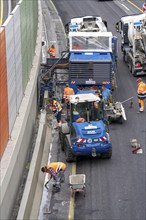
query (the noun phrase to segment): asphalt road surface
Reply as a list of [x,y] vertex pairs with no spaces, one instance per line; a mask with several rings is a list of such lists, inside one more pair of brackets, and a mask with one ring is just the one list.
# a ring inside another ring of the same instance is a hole
[[[115,101],[123,101],[133,96],[133,107],[130,109],[130,102],[125,102],[124,107],[126,112],[127,120],[123,124],[113,123],[110,126],[110,133],[113,150],[113,155],[110,160],[106,160],[94,158],[79,158],[76,164],[76,172],[86,174],[86,194],[85,198],[81,193],[75,196],[74,206],[75,210],[74,219],[77,220],[146,220],[146,111],[142,114],[137,114],[138,106],[136,92],[137,87],[136,78],[132,76],[122,58],[122,54],[120,50],[120,35],[116,32],[115,27],[116,22],[119,21],[122,16],[130,14],[139,13],[142,5],[143,1],[133,1],[132,3],[129,1],[110,1],[100,2],[93,0],[88,1],[84,0],[73,1],[69,0],[54,0],[53,2],[56,7],[61,18],[64,24],[70,21],[71,18],[80,16],[91,15],[101,16],[105,20],[108,22],[108,30],[118,37],[118,62],[117,83],[118,87],[114,94]],[[47,217],[42,217],[42,219],[67,219],[63,217],[64,213],[60,210],[65,209],[69,209],[69,201],[65,198],[68,194],[67,189],[63,186],[61,194],[51,196],[51,209],[52,213]],[[58,134],[55,130],[54,136],[52,160],[54,159],[65,161],[63,154],[60,149],[58,138]],[[133,154],[130,144],[130,140],[134,138],[137,139],[141,146],[143,151],[143,154]],[[62,201],[67,201],[62,204],[62,209],[59,209],[59,203],[64,202]],[[68,174],[71,170],[71,164],[68,164]],[[143,79],[146,83],[146,76],[142,76]],[[63,195],[63,189],[67,193]],[[137,7],[132,4],[137,4]]]

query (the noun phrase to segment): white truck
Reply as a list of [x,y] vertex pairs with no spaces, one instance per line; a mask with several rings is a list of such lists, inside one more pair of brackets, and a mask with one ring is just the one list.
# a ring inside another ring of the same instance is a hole
[[92,16],[86,16],[84,17],[72,18],[70,22],[65,25],[65,29],[67,33],[70,32],[75,32],[73,31],[80,32],[99,32],[99,31],[103,32],[107,32],[107,22],[100,17]]
[[119,22],[116,23],[116,27],[117,31],[121,34],[121,49],[123,53],[123,59],[125,63],[127,63],[129,69],[133,76],[142,75],[146,74],[146,14],[144,13],[142,14],[126,16],[122,17]]

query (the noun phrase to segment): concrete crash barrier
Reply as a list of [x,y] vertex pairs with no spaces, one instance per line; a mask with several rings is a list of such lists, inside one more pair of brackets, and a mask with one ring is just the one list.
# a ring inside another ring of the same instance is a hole
[[41,115],[39,125],[38,133],[34,150],[33,156],[31,162],[29,171],[25,187],[18,214],[17,218],[18,220],[23,219],[30,219],[30,216],[31,212],[36,189],[38,180],[39,179],[40,167],[41,165],[44,148],[45,143],[46,131],[47,126],[46,125],[46,111],[45,111],[41,113]]

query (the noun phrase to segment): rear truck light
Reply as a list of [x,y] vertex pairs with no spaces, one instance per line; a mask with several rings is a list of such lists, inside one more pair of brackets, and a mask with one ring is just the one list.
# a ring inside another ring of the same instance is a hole
[[141,67],[143,65],[141,63],[137,63],[136,62],[135,67]]
[[77,148],[78,147],[86,148],[86,145],[84,144],[77,144]]
[[104,141],[104,144],[108,144],[108,141]]

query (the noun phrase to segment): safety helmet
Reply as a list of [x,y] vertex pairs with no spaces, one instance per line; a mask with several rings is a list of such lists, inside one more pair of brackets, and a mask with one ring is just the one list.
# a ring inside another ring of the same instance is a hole
[[142,81],[142,79],[140,78],[138,78],[137,81],[138,82]]
[[44,174],[45,171],[45,167],[42,167],[41,170]]

